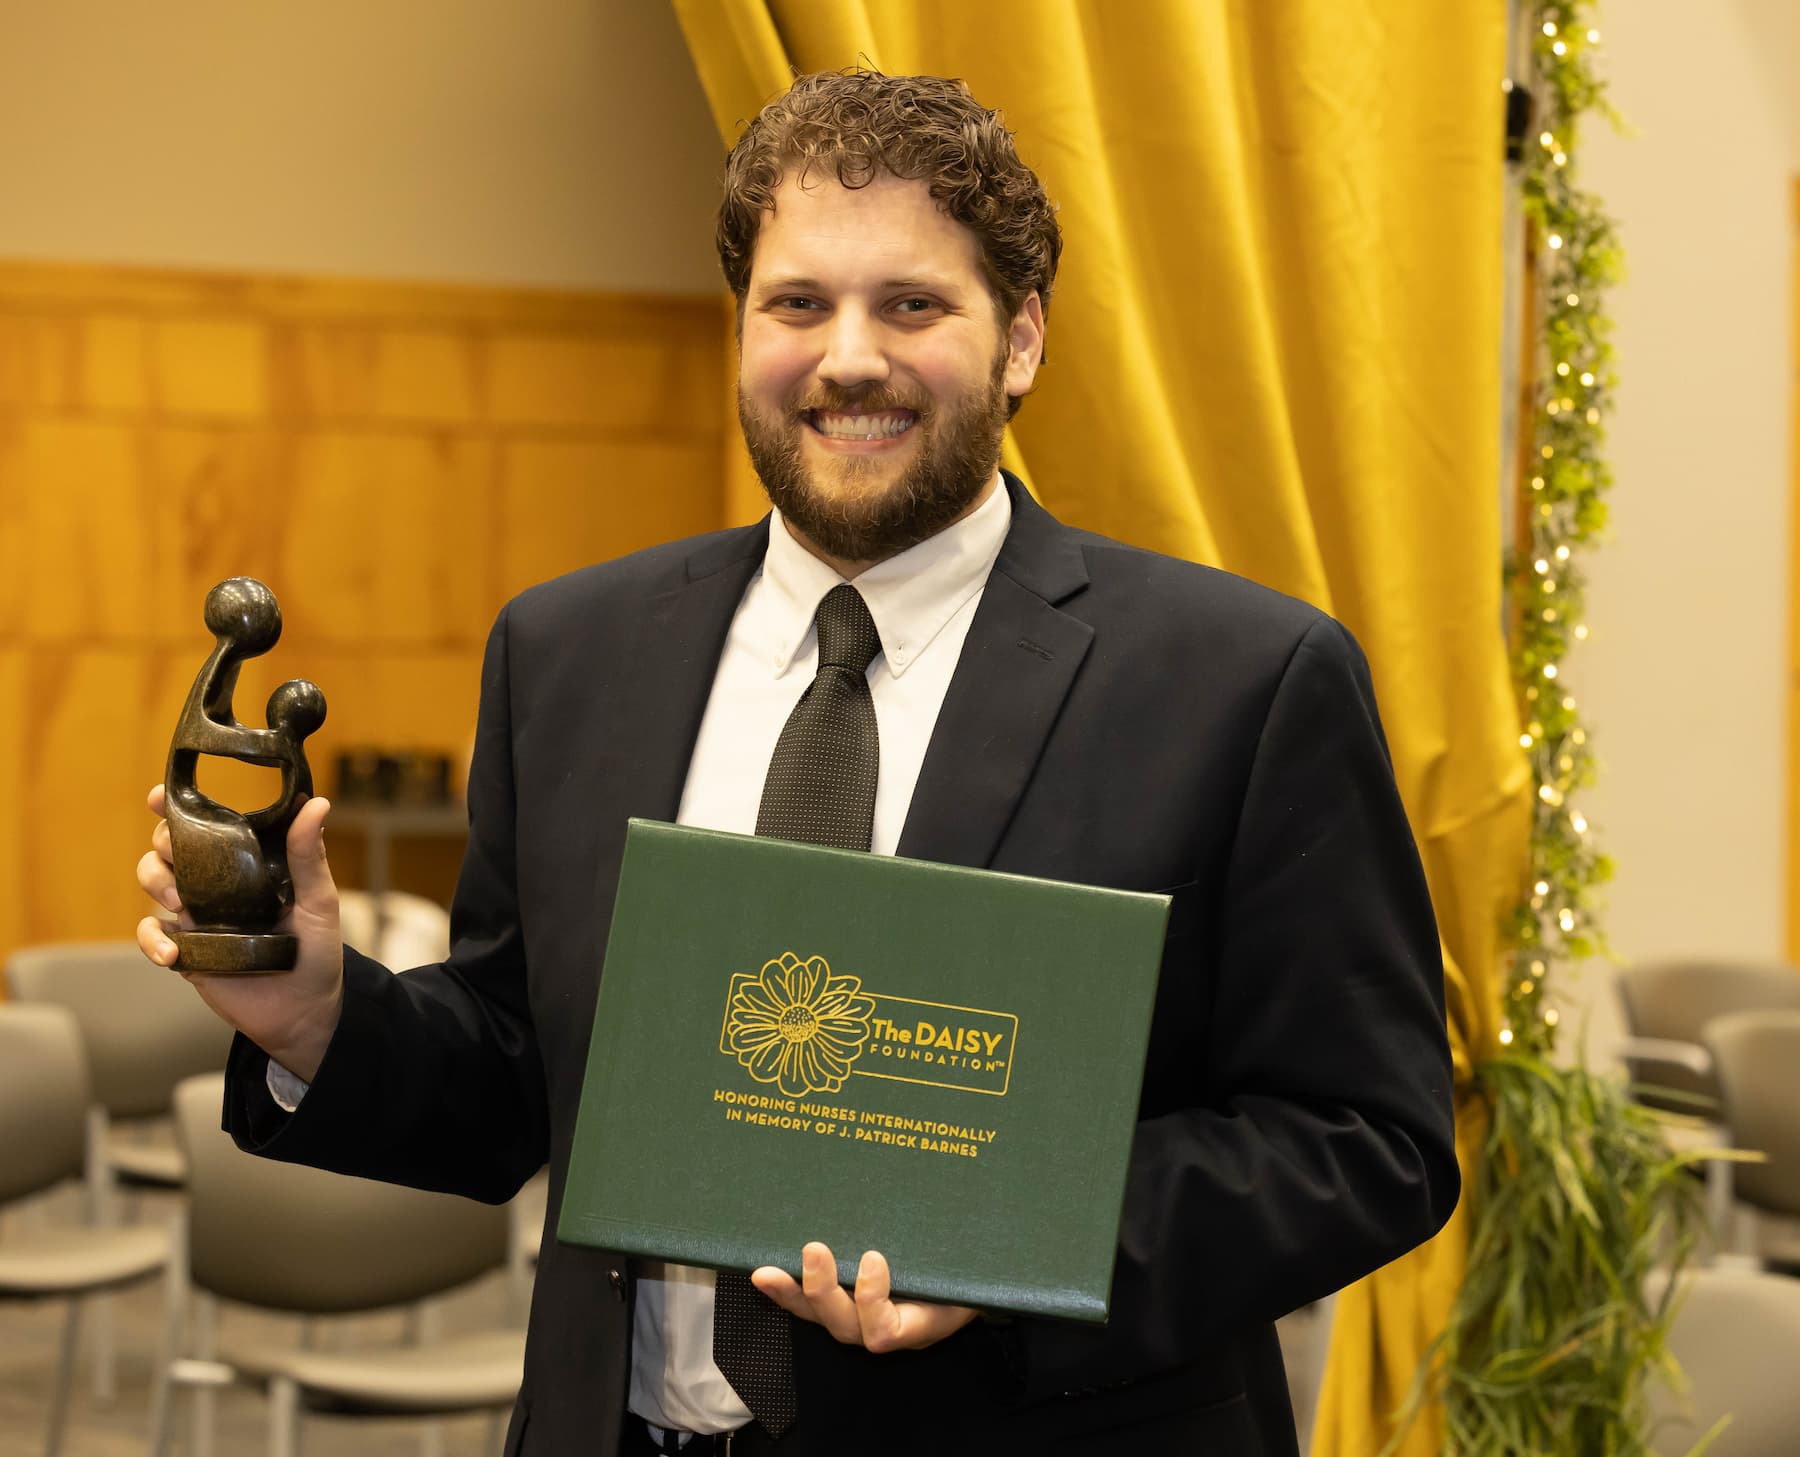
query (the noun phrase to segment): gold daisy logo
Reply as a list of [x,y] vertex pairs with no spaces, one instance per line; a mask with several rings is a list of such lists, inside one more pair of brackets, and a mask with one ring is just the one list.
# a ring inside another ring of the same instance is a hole
[[834,975],[822,956],[803,960],[790,952],[765,963],[757,976],[743,978],[729,1002],[725,1046],[757,1082],[777,1083],[782,1093],[790,1096],[839,1091],[868,1041],[874,998],[862,994],[859,977]]

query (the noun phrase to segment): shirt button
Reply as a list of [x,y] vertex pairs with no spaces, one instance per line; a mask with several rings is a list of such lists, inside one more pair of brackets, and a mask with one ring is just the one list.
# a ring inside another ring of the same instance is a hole
[[609,1268],[608,1275],[609,1283],[615,1295],[620,1301],[624,1301],[626,1297],[624,1274],[618,1267]]

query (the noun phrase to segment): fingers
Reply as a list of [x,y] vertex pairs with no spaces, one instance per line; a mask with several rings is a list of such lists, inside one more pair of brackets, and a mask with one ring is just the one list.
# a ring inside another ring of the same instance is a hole
[[777,1267],[762,1267],[752,1273],[751,1279],[756,1288],[799,1319],[822,1325],[838,1340],[847,1344],[861,1344],[860,1323],[853,1298],[838,1282],[835,1259],[828,1247],[817,1241],[805,1245],[802,1252],[802,1281],[798,1283]]
[[901,1317],[891,1297],[891,1275],[885,1258],[879,1252],[867,1251],[860,1261],[853,1301],[859,1324],[859,1340],[867,1349],[877,1352],[896,1349],[901,1335]]
[[159,783],[150,790],[147,799],[149,811],[160,818],[165,815],[166,805],[165,785]]
[[297,905],[313,907],[328,903],[336,906],[336,890],[328,867],[324,838],[324,826],[331,807],[329,800],[314,796],[300,808],[288,830],[287,845],[289,867]]
[[179,912],[182,904],[171,865],[164,856],[153,850],[144,854],[137,863],[136,873],[139,885],[158,905],[172,912]]
[[867,1251],[860,1262],[854,1294],[838,1283],[835,1259],[827,1246],[813,1241],[802,1251],[802,1280],[798,1282],[777,1267],[762,1267],[750,1276],[757,1289],[798,1318],[824,1326],[840,1343],[862,1346],[875,1353],[928,1346],[954,1333],[977,1316],[973,1308],[892,1299],[890,1265],[879,1252]]
[[173,965],[179,950],[167,934],[168,924],[156,917],[148,916],[139,921],[137,928],[137,944],[144,955],[155,964],[166,967]]

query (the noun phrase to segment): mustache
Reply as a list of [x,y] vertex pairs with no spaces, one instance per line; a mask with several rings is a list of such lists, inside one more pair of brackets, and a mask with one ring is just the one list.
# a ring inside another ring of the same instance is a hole
[[796,412],[821,410],[833,413],[865,414],[899,410],[908,410],[922,419],[931,413],[928,403],[909,397],[887,385],[872,385],[855,389],[845,389],[826,384],[816,386],[794,404]]

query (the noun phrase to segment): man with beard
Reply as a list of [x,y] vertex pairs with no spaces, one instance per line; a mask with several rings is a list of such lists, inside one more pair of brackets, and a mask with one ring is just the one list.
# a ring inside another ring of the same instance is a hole
[[[1314,610],[1233,577],[1061,527],[998,467],[1002,433],[1039,369],[1060,240],[1053,210],[1004,127],[956,82],[860,72],[805,76],[753,121],[729,158],[718,245],[740,316],[739,419],[775,512],[757,526],[664,546],[542,585],[506,606],[490,638],[469,796],[471,826],[448,963],[394,976],[342,945],[323,847],[324,801],[305,806],[289,835],[301,964],[286,978],[192,980],[238,1029],[224,1117],[239,1143],[271,1156],[498,1201],[548,1160],[558,1208],[627,817],[759,832],[772,756],[814,677],[872,705],[879,759],[862,835],[872,850],[1098,885],[1170,891],[1173,899],[1106,1327],[1080,1328],[891,1298],[885,1260],[866,1252],[853,1291],[838,1286],[831,1250],[806,1244],[799,1283],[774,1268],[735,1278],[545,1241],[509,1453],[974,1451],[1294,1453],[1295,1437],[1272,1320],[1399,1255],[1439,1228],[1457,1199],[1438,940],[1360,655],[1344,630]],[[178,913],[161,826],[139,880]],[[139,942],[162,965],[176,954],[160,921],[144,921]],[[863,640],[874,659],[845,668],[826,631]]]

